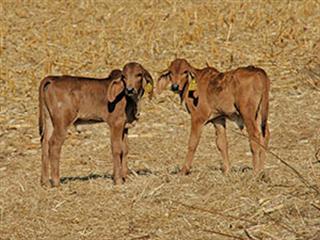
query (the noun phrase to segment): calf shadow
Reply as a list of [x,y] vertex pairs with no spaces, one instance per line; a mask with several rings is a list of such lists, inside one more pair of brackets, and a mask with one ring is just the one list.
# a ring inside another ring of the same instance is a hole
[[[242,173],[250,171],[254,170],[253,169],[253,168],[249,166],[244,165],[242,166],[232,166],[230,170],[231,172],[238,173]],[[181,171],[180,167],[179,166],[175,166],[175,168],[171,171],[170,172],[171,175],[176,175],[180,173]],[[221,167],[215,167],[209,166],[208,169],[212,171],[216,171],[223,172],[223,168]],[[187,174],[188,175],[192,174],[191,173],[191,172]]]
[[[108,174],[108,173],[104,174],[90,173],[89,175],[81,176],[67,176],[60,178],[60,183],[62,184],[66,184],[70,182],[77,181],[87,181],[99,179],[108,179],[113,180],[113,178],[112,174]],[[144,168],[145,169],[141,169],[135,170],[131,169],[129,173],[132,176],[144,176],[157,175],[160,173],[151,171],[150,169]],[[234,172],[243,173],[248,171],[252,171],[252,167],[250,167],[245,165],[244,166],[232,167],[230,172]],[[173,170],[168,172],[171,175],[176,175],[180,173],[180,168],[179,166],[175,166]],[[220,167],[210,167],[208,168],[212,171],[218,171],[222,172],[222,168]]]
[[[233,166],[231,167],[230,172],[237,173],[243,173],[251,171],[253,171],[253,168],[249,166],[245,165],[240,165],[242,166]],[[221,167],[210,167],[208,168],[212,171],[218,171],[223,172],[223,168]]]
[[[60,183],[62,184],[66,184],[70,182],[77,181],[86,181],[100,179],[111,179],[112,181],[113,177],[112,174],[102,174],[90,173],[89,175],[83,176],[71,176],[61,177],[60,179]],[[140,169],[138,170],[130,170],[130,175],[147,176],[151,175],[154,173],[149,169]]]

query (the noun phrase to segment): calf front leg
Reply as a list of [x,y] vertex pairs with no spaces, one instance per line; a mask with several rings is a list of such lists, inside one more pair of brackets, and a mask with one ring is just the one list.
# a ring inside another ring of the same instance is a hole
[[113,178],[114,182],[116,185],[121,184],[123,183],[122,172],[121,160],[122,156],[122,137],[124,124],[120,124],[118,122],[115,126],[111,126],[111,144],[113,159]]
[[214,124],[216,132],[216,143],[217,147],[221,154],[223,159],[223,166],[222,168],[224,173],[227,174],[230,170],[230,163],[228,153],[228,145],[226,133],[226,121],[224,117],[223,119],[219,119],[219,120],[214,122]]
[[122,173],[121,173],[123,180],[126,180],[127,175],[129,171],[127,162],[128,148],[128,130],[129,129],[125,128],[123,133],[122,146],[122,157],[121,161],[122,169]]
[[192,161],[199,142],[201,136],[201,132],[204,124],[202,121],[196,120],[192,120],[191,132],[190,135],[188,145],[188,151],[185,163],[181,170],[181,174],[186,175],[189,173],[192,165]]

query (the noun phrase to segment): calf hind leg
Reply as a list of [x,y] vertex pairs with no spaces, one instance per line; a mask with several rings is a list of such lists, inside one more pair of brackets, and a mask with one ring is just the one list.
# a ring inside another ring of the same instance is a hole
[[245,119],[244,119],[247,130],[249,137],[250,146],[252,154],[253,168],[255,174],[259,173],[261,169],[260,155],[261,151],[261,145],[263,145],[261,139],[262,137],[257,125],[257,121],[253,118],[255,117],[249,117]]
[[41,177],[40,181],[41,185],[46,186],[50,186],[49,177],[49,166],[50,162],[49,157],[49,140],[51,137],[53,132],[53,128],[51,119],[49,117],[44,120],[44,129],[43,134],[41,137],[42,156],[41,159],[42,160],[41,167]]
[[63,143],[66,137],[67,130],[63,128],[54,128],[52,135],[49,141],[49,153],[51,169],[51,183],[53,187],[56,187],[60,185],[60,179],[59,166],[61,151]]

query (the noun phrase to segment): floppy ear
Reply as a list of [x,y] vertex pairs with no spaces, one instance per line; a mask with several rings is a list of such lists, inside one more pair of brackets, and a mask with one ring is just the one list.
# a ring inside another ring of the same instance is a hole
[[108,77],[110,79],[116,79],[121,77],[122,71],[119,69],[115,69],[111,71]]
[[147,91],[150,101],[153,95],[153,91],[154,85],[153,79],[151,75],[147,70],[143,69],[144,70],[143,73],[143,77],[146,82],[146,85],[145,83],[144,88],[144,89],[146,93]]
[[162,91],[166,88],[169,83],[169,77],[170,71],[168,70],[166,70],[162,72],[157,81],[156,88],[156,92],[157,94],[161,94]]
[[119,79],[115,79],[114,81],[113,79],[109,86],[107,92],[107,99],[109,102],[113,102],[117,97],[124,89],[125,86],[124,85],[123,81],[122,81]]

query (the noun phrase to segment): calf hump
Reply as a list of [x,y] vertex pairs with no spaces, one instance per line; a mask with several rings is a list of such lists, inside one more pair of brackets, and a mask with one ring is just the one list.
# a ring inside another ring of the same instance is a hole
[[254,72],[259,73],[265,76],[267,76],[266,72],[261,68],[253,66],[254,65],[250,65],[246,67],[243,67],[242,69],[250,72]]
[[218,92],[221,92],[223,90],[224,86],[225,78],[225,74],[223,73],[218,73],[217,75],[213,76],[214,77],[210,79],[210,84],[212,89]]
[[219,73],[219,72],[216,68],[208,66],[209,67],[206,67],[202,69],[201,68],[201,73],[204,74],[208,74],[215,75]]

